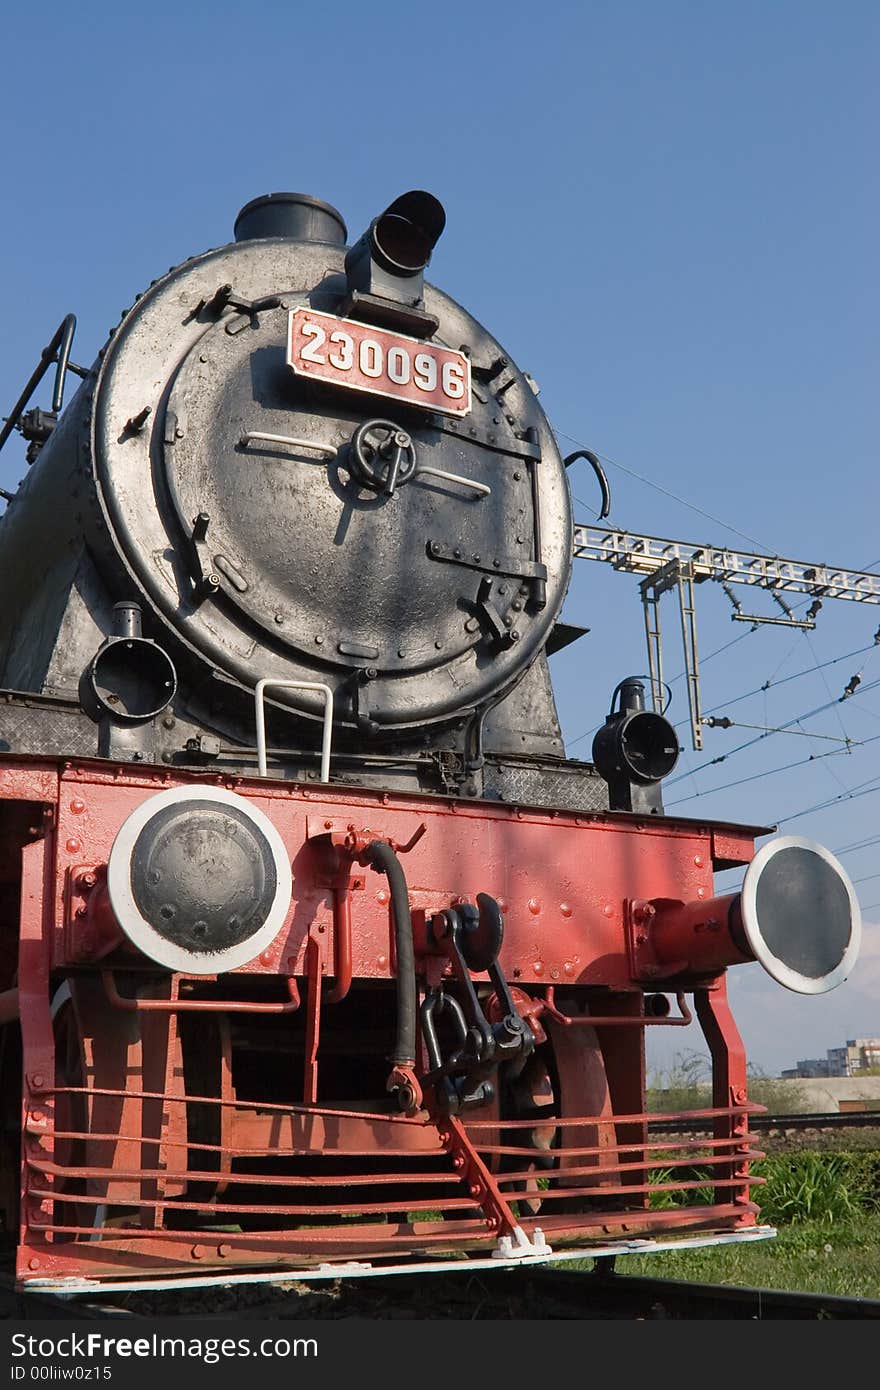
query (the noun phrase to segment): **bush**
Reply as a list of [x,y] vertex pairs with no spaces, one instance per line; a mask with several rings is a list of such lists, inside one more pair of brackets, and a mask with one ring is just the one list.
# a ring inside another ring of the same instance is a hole
[[755,1175],[766,1178],[766,1184],[757,1189],[755,1195],[761,1209],[761,1219],[775,1225],[810,1222],[827,1225],[855,1220],[863,1213],[880,1212],[880,1156],[869,1153],[838,1153],[830,1154],[808,1152],[769,1158],[755,1163],[752,1170]]
[[[665,1113],[710,1108],[712,1103],[710,1059],[695,1051],[676,1053],[674,1063],[668,1070],[651,1073],[646,1091],[646,1111]],[[787,1081],[769,1076],[749,1064],[748,1073],[749,1100],[763,1106],[772,1114],[792,1114],[806,1112],[809,1108],[805,1089]]]
[[766,1075],[750,1065],[748,1087],[750,1101],[764,1106],[770,1114],[790,1114],[807,1113],[811,1109],[806,1089],[792,1080],[784,1080]]
[[699,1053],[689,1051],[676,1054],[672,1067],[668,1070],[651,1073],[646,1091],[646,1108],[648,1112],[673,1113],[710,1107],[712,1099],[711,1088],[708,1078],[709,1064],[707,1059]]

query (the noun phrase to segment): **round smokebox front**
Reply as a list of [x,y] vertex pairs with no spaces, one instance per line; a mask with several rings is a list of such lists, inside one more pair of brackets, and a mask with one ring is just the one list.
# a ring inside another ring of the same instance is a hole
[[183,788],[161,793],[147,800],[126,820],[115,839],[108,865],[108,888],[113,912],[131,942],[148,957],[172,970],[218,975],[253,960],[276,936],[286,916],[292,893],[291,871],[282,840],[266,816],[244,798],[220,789]]

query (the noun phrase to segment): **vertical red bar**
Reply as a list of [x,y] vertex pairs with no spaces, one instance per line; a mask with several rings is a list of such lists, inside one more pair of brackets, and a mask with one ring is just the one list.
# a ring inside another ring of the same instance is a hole
[[[728,1002],[725,976],[721,977],[710,986],[694,991],[695,1008],[711,1053],[713,1068],[713,1106],[721,1111],[745,1105],[748,1100],[748,1084],[745,1048]],[[718,1165],[719,1176],[731,1179],[741,1178],[742,1182],[730,1190],[718,1189],[715,1198],[716,1202],[732,1201],[746,1207],[750,1197],[748,1161],[737,1156],[736,1147],[748,1148],[748,1115],[721,1115],[715,1118],[714,1137],[736,1139],[737,1147],[732,1146],[730,1165]],[[743,1225],[755,1224],[753,1212],[744,1210],[737,1223]]]
[[322,984],[322,953],[319,943],[310,935],[306,947],[307,999],[303,1102],[307,1104],[317,1103],[318,1085],[318,1054],[320,1030],[320,1015]]
[[53,902],[53,857],[48,851],[48,841],[44,838],[23,847],[19,944],[19,988],[23,1067],[22,1110],[21,1229],[16,1271],[19,1277],[45,1272],[48,1262],[45,1235],[33,1227],[51,1227],[53,1204],[44,1201],[32,1209],[28,1197],[27,1151],[38,1150],[41,1161],[52,1161],[54,1152],[55,1054],[49,995],[49,943],[46,937],[45,907]]

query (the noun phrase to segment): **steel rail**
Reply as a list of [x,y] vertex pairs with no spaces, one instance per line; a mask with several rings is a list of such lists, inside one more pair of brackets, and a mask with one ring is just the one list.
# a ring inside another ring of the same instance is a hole
[[[590,1318],[613,1316],[624,1319],[827,1320],[880,1320],[880,1299],[874,1299],[733,1285],[703,1284],[680,1280],[617,1274],[598,1262],[593,1271],[564,1271],[532,1267],[479,1271],[480,1305],[469,1314],[486,1319],[509,1319],[520,1315],[523,1299],[527,1297],[532,1316]],[[332,1316],[355,1315],[367,1305],[370,1318],[393,1317],[401,1305],[418,1318],[418,1294],[434,1319],[445,1306],[454,1317],[456,1310],[473,1302],[473,1273],[465,1271],[422,1276],[416,1289],[409,1278],[397,1299],[392,1295],[396,1280],[385,1286],[386,1297],[377,1305],[375,1280],[354,1276],[343,1281]],[[147,1297],[146,1316],[167,1316],[166,1310],[156,1311],[157,1293],[127,1293],[118,1304],[112,1295],[103,1296],[100,1303],[16,1288],[10,1274],[0,1276],[0,1316],[78,1319],[142,1317],[138,1300]],[[249,1319],[283,1316],[287,1320],[315,1318],[314,1304],[308,1291],[274,1291],[275,1297],[256,1304],[244,1294],[242,1306],[234,1316]],[[229,1307],[212,1314],[204,1311],[204,1289],[195,1284],[190,1292],[178,1289],[160,1296],[175,1314],[207,1321],[229,1320]]]
[[[749,1113],[749,1127],[751,1131],[778,1129],[880,1128],[880,1110],[875,1111],[827,1112],[792,1114]],[[675,1123],[649,1118],[649,1129],[686,1133],[699,1130],[702,1126],[698,1121],[688,1120]]]

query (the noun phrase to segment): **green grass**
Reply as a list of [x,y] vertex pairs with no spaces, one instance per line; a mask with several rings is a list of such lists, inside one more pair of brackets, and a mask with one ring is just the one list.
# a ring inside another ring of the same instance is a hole
[[650,1256],[635,1255],[618,1257],[618,1273],[690,1281],[739,1285],[880,1299],[880,1213],[829,1226],[826,1222],[805,1221],[780,1228],[776,1239],[742,1245],[666,1252]]
[[756,1193],[763,1220],[774,1225],[811,1224],[830,1229],[836,1225],[857,1223],[863,1215],[880,1214],[880,1155],[873,1153],[823,1153],[807,1151],[770,1157],[754,1165],[754,1172],[768,1180]]
[[[778,1227],[777,1238],[759,1242],[619,1257],[617,1266],[621,1274],[880,1299],[880,1153],[873,1151],[826,1153],[806,1150],[773,1155],[754,1165],[753,1171],[768,1180],[752,1192],[761,1207],[760,1222]],[[652,1195],[653,1210],[678,1206],[689,1194],[672,1191]],[[653,1172],[654,1181],[674,1181],[673,1172],[682,1170],[658,1169]]]

